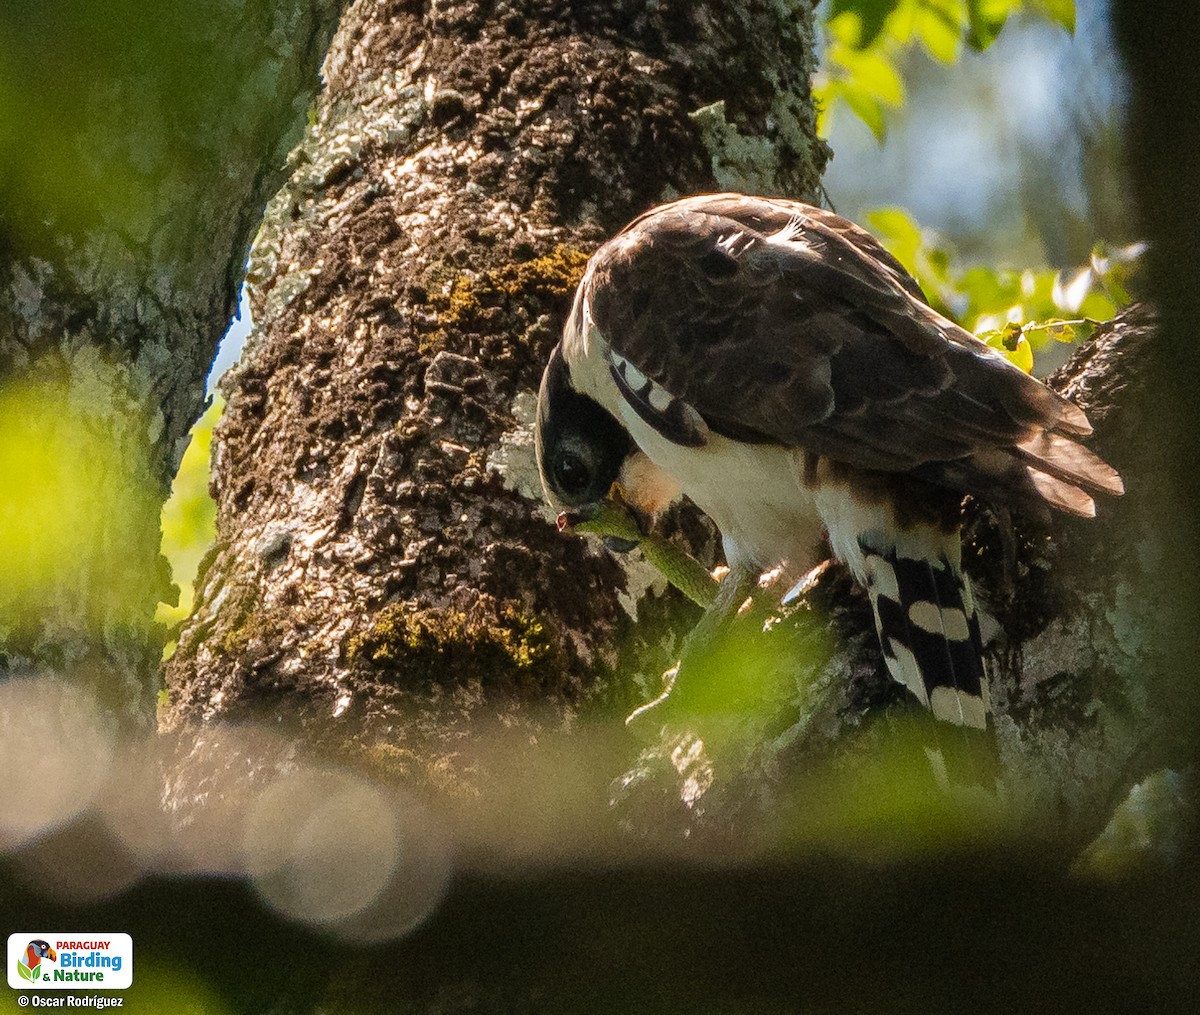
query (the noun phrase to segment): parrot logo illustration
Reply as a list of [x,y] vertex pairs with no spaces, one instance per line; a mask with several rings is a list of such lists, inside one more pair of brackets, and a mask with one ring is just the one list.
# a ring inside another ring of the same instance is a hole
[[18,959],[18,972],[21,977],[31,982],[35,982],[39,979],[40,965],[43,958],[47,958],[53,961],[57,961],[57,954],[47,941],[39,939],[28,942],[23,960]]

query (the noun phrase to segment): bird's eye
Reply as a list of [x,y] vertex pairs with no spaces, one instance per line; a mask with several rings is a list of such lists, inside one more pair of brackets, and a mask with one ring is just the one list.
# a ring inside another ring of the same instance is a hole
[[582,455],[573,450],[561,449],[555,456],[553,468],[555,484],[564,495],[571,497],[579,496],[587,490],[592,481],[592,471]]

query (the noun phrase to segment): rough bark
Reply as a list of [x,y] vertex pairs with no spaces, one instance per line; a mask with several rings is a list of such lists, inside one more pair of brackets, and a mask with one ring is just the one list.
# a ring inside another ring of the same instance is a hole
[[[218,540],[199,581],[198,604],[168,670],[172,719],[230,717],[261,709],[300,718],[315,736],[345,741],[369,724],[366,747],[418,778],[458,779],[462,734],[495,714],[530,729],[567,724],[590,694],[622,694],[604,677],[623,670],[617,648],[650,640],[628,615],[642,591],[611,558],[580,539],[562,539],[542,514],[531,462],[529,423],[534,391],[588,252],[638,211],[676,194],[736,185],[768,193],[814,194],[827,151],[814,137],[808,77],[813,65],[811,10],[806,2],[581,2],[425,3],[357,3],[347,14],[329,57],[327,86],[314,127],[293,157],[294,177],[272,204],[250,265],[256,337],[227,388],[228,406],[215,440]],[[678,607],[645,596],[643,622]]]
[[[1118,885],[1067,878],[1039,842],[993,841],[957,852],[933,851],[883,864],[858,852],[852,827],[817,850],[777,850],[728,868],[710,863],[640,855],[637,868],[587,864],[546,872],[542,853],[530,852],[517,879],[460,871],[439,911],[405,940],[365,949],[298,928],[263,907],[262,896],[243,882],[210,878],[160,879],[100,902],[89,901],[129,883],[90,879],[125,856],[113,848],[112,832],[159,864],[175,850],[192,853],[192,870],[219,870],[214,855],[236,861],[243,825],[223,804],[248,794],[231,786],[296,768],[291,744],[251,730],[239,750],[204,728],[211,777],[191,799],[208,805],[164,815],[153,767],[135,754],[112,765],[116,801],[102,827],[84,821],[42,838],[29,856],[3,862],[0,922],[12,927],[119,927],[146,943],[128,1003],[153,1011],[191,1002],[199,1010],[360,1012],[859,1011],[1192,1012],[1197,992],[1197,882],[1187,864]],[[1181,97],[1194,102],[1200,88],[1180,89],[1172,76],[1200,74],[1181,24],[1196,24],[1195,5],[1178,2],[1151,18],[1142,5],[1124,4],[1138,84],[1141,142],[1134,155],[1155,250],[1150,280],[1165,309],[1163,333],[1147,347],[1111,334],[1080,367],[1110,390],[1081,391],[1100,425],[1098,448],[1124,470],[1132,493],[1094,523],[1072,523],[1018,556],[1029,562],[1051,553],[1089,562],[1099,570],[1015,571],[1009,596],[1000,553],[973,571],[1019,640],[1065,642],[1055,631],[1080,601],[1095,619],[1101,646],[1117,640],[1120,671],[1106,674],[1085,657],[1071,673],[1094,676],[1101,717],[1122,696],[1140,658],[1185,747],[1195,744],[1195,571],[1188,568],[1195,470],[1196,396],[1193,328],[1200,291],[1194,281],[1195,175],[1178,171],[1200,148],[1186,143],[1164,159],[1169,145],[1189,137],[1177,120]],[[1027,705],[1035,728],[1053,728],[1053,705],[1077,715],[1067,682],[1006,680],[1010,704]],[[862,602],[827,578],[836,628],[852,640],[867,638]],[[863,643],[846,643],[843,659],[861,659],[859,699],[834,717],[852,725],[877,670]],[[1152,635],[1129,644],[1121,609],[1161,613]],[[661,814],[671,828],[689,828],[675,780],[665,780]],[[572,817],[547,797],[543,819],[558,837],[571,830]],[[1000,526],[983,512],[973,518],[973,538],[986,545]],[[1145,79],[1172,45],[1183,45],[1160,84]],[[355,849],[360,822],[345,820],[345,859],[363,861]],[[1162,566],[1139,551],[1154,534],[1167,545]],[[147,772],[140,813],[130,800],[130,775]],[[141,813],[176,823],[168,832],[133,819]],[[523,738],[513,771],[522,772],[533,754]],[[1109,577],[1129,586],[1136,602],[1108,590]],[[97,767],[92,754],[77,751],[81,771]],[[245,961],[247,940],[269,961]],[[46,699],[34,698],[30,713],[46,718]],[[760,765],[768,790],[784,780]],[[1044,626],[1039,603],[1057,602]],[[1078,642],[1060,656],[1074,668]],[[1101,371],[1099,360],[1119,349],[1121,354]],[[70,888],[97,889],[82,900]],[[882,704],[891,685],[876,684]],[[611,759],[587,757],[601,770]],[[1193,135],[1198,117],[1181,122]],[[786,764],[786,743],[773,748]]]
[[[558,536],[541,511],[528,453],[531,395],[588,250],[642,208],[675,194],[734,184],[763,192],[812,193],[822,148],[780,109],[807,110],[807,92],[780,93],[805,54],[809,23],[774,5],[659,6],[653,13],[609,6],[391,4],[352,7],[330,52],[328,93],[256,243],[251,274],[257,329],[250,353],[227,382],[229,406],[216,441],[214,485],[219,501],[218,540],[201,580],[197,607],[170,665],[171,721],[269,715],[299,724],[309,737],[417,784],[472,794],[506,765],[467,747],[495,723],[533,735],[570,727],[588,701],[608,704],[607,721],[655,696],[695,613],[591,544]],[[1120,405],[1137,386],[1149,323],[1135,316],[1110,331],[1055,379],[1097,417],[1096,447],[1126,473],[1133,493],[1090,523],[1058,519],[1050,532],[977,503],[967,507],[968,564],[989,614],[990,651],[1001,748],[1022,821],[1057,821],[1076,845],[1099,830],[1116,799],[1163,754],[1146,674],[1156,672],[1148,600],[1134,592],[1160,565],[1139,471],[1152,461]],[[665,707],[649,710],[634,728],[651,741],[616,789],[617,815],[629,826],[671,838],[705,831],[742,838],[780,804],[779,783],[793,804],[829,775],[878,752],[889,717],[904,711],[903,696],[883,671],[862,595],[833,567],[792,610],[752,612],[741,624],[773,628],[725,657],[688,661]],[[705,684],[733,681],[734,716],[704,714]],[[711,555],[710,532],[682,513],[687,538]],[[715,117],[738,122],[739,144],[714,139]]]
[[[1161,310],[1161,333],[1146,381],[1147,400],[1142,437],[1160,466],[1147,492],[1156,508],[1149,522],[1157,531],[1169,533],[1170,555],[1155,582],[1142,590],[1158,607],[1155,638],[1168,659],[1154,689],[1169,705],[1172,737],[1190,756],[1194,772],[1200,770],[1200,681],[1196,681],[1197,619],[1200,614],[1200,529],[1196,522],[1196,506],[1200,501],[1200,444],[1195,437],[1200,416],[1200,358],[1196,354],[1196,330],[1200,315],[1200,293],[1193,264],[1200,237],[1200,194],[1192,183],[1200,169],[1200,61],[1196,61],[1196,45],[1200,35],[1200,8],[1180,0],[1158,5],[1152,18],[1134,0],[1116,0],[1113,5],[1114,29],[1127,64],[1131,83],[1126,146],[1134,211],[1141,231],[1150,242],[1146,275],[1149,293]],[[1193,820],[1193,856],[1200,856],[1200,821]]]
[[[212,0],[176,7],[127,2],[57,5],[32,18],[23,6],[0,15],[6,90],[0,130],[0,381],[25,419],[0,420],[34,449],[56,449],[43,475],[6,477],[0,511],[26,511],[30,501],[2,502],[25,482],[62,495],[44,507],[84,527],[77,558],[60,546],[55,567],[0,589],[0,676],[53,672],[89,686],[125,722],[152,724],[164,633],[152,623],[156,602],[175,593],[159,551],[159,514],[192,426],[202,409],[205,377],[234,309],[248,245],[302,125],[340,5],[336,0],[257,0],[251,4]],[[4,544],[28,569],[38,547]]]

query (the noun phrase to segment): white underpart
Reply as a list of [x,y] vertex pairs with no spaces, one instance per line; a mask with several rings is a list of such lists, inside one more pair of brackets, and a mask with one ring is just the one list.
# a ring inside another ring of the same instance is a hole
[[[624,399],[610,374],[607,342],[592,321],[586,300],[579,300],[564,337],[563,350],[575,385],[623,422],[636,442],[654,464],[674,478],[683,490],[721,529],[729,566],[752,566],[764,569],[784,563],[792,574],[818,563],[816,551],[826,530],[835,556],[846,563],[859,581],[867,585],[866,559],[858,540],[862,538],[873,549],[923,561],[944,557],[956,571],[960,566],[961,544],[956,534],[941,533],[924,526],[901,530],[889,505],[863,503],[841,484],[827,484],[813,491],[803,483],[803,452],[775,445],[742,443],[711,432],[703,448],[679,446],[650,427]],[[633,386],[642,374],[624,360],[625,378]]]
[[[635,442],[654,464],[674,478],[687,496],[720,528],[729,566],[763,569],[785,563],[792,572],[814,566],[824,525],[817,512],[813,494],[802,483],[802,453],[773,445],[745,444],[711,432],[704,447],[684,447],[665,438],[645,422],[624,399],[609,373],[607,343],[591,322],[585,303],[572,318],[584,322],[583,334],[572,334],[572,327],[564,337],[563,351],[577,389],[588,394],[625,424]],[[625,379],[633,383],[630,366],[626,367]]]
[[904,529],[899,526],[890,505],[883,503],[864,503],[852,496],[848,488],[838,485],[826,485],[815,492],[816,509],[825,523],[835,556],[846,563],[859,581],[867,586],[867,562],[858,540],[863,540],[870,548],[884,555],[894,550],[897,556],[918,560],[936,561],[944,557],[956,573],[961,569],[961,541],[956,533],[945,533],[928,526],[920,526]]

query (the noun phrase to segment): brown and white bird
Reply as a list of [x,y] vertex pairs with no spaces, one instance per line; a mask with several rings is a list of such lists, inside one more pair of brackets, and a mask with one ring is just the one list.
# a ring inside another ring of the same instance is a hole
[[1084,516],[1095,514],[1094,494],[1124,492],[1118,473],[1075,440],[1092,431],[1084,412],[930,307],[917,283],[874,237],[846,219],[803,203],[733,194],[686,198],[646,212],[598,250],[588,264],[560,343],[553,351],[541,383],[536,433],[539,470],[550,502],[586,515],[614,491],[646,521],[683,492],[719,526],[729,566],[744,574],[783,565],[798,574],[815,564],[823,536],[869,594],[887,668],[935,717],[964,726],[986,728],[989,710],[977,615],[960,562],[959,506],[965,493],[1044,514],[1047,506]]

